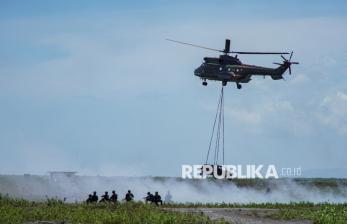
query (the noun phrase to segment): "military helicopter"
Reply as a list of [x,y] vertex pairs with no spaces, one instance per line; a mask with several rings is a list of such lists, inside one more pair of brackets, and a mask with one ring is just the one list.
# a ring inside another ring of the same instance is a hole
[[[220,50],[197,45],[193,44],[170,39],[165,40],[171,41],[177,43],[205,49],[219,52],[224,53],[218,57],[203,57],[204,62],[194,71],[194,75],[199,77],[203,80],[202,85],[207,86],[207,80],[222,81],[223,86],[226,86],[228,82],[235,82],[238,89],[241,89],[242,87],[240,83],[248,83],[251,79],[252,75],[268,76],[275,80],[283,79],[283,75],[288,68],[291,76],[291,64],[300,64],[297,62],[291,62],[293,52],[256,52],[234,51],[230,51],[230,40],[228,39],[225,40],[225,46],[224,50]],[[274,62],[274,64],[280,65],[276,68],[271,68],[252,65],[244,64],[238,59],[238,54],[250,54],[263,55],[276,54],[280,55],[283,60],[283,63],[278,63]],[[283,55],[286,54],[290,54],[289,59],[286,59]],[[230,56],[229,53],[235,54],[235,56]]]

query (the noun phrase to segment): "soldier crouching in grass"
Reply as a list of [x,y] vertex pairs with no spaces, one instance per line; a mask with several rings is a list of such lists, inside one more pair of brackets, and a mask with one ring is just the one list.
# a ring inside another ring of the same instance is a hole
[[154,199],[153,193],[152,195],[150,192],[147,192],[147,196],[145,197],[144,197],[146,205],[148,202],[152,203]]
[[98,201],[98,197],[96,191],[94,191],[92,196],[91,199],[91,203],[97,203]]
[[118,196],[115,191],[114,189],[112,192],[112,194],[110,198],[110,202],[115,203],[117,203],[118,197]]
[[158,206],[159,206],[159,202],[161,206],[162,204],[161,196],[157,193],[159,192],[155,192],[155,195],[153,197],[153,202]]
[[99,201],[100,203],[103,202],[109,202],[110,199],[109,198],[108,192],[106,191],[105,190],[105,194],[101,196],[101,200]]
[[134,196],[131,192],[131,190],[128,190],[128,191],[125,196],[125,201],[129,202],[133,200]]
[[87,204],[89,204],[93,202],[92,194],[90,194],[89,193],[88,198],[86,201]]

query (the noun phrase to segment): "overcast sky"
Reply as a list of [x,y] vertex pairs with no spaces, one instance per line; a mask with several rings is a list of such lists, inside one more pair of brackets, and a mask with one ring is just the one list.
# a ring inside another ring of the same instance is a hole
[[[292,75],[285,74],[286,81],[255,77],[239,91],[232,82],[225,88],[225,106],[226,164],[274,164],[280,167],[301,167],[305,169],[347,169],[347,25],[347,3],[343,1],[151,1],[144,2],[89,1],[0,1],[0,174],[43,173],[53,170],[74,170],[82,174],[119,175],[152,175],[173,176],[180,175],[181,164],[202,164],[205,160],[220,87],[220,83],[210,82],[206,88],[193,74],[194,69],[200,65],[204,56],[219,56],[214,52],[175,44],[164,40],[170,38],[220,49],[224,48],[224,38],[230,38],[232,50],[257,51],[294,51],[293,60],[301,63],[292,67]],[[282,62],[281,57],[273,56],[238,56],[245,63],[273,67],[272,62]]]

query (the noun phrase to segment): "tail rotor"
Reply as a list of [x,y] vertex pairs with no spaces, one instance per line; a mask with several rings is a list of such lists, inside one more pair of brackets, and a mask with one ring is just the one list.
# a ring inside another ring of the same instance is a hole
[[290,54],[290,55],[289,59],[286,59],[282,54],[281,57],[283,59],[283,63],[279,63],[275,62],[273,63],[279,65],[284,65],[288,67],[289,73],[291,76],[291,65],[294,64],[299,64],[299,62],[291,62],[292,57],[293,53],[293,50]]

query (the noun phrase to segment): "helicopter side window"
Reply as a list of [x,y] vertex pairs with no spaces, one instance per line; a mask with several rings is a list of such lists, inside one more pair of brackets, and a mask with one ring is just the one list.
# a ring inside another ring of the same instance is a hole
[[228,70],[230,73],[231,70],[229,66]]
[[222,71],[223,70],[222,67],[219,67],[219,71]]

